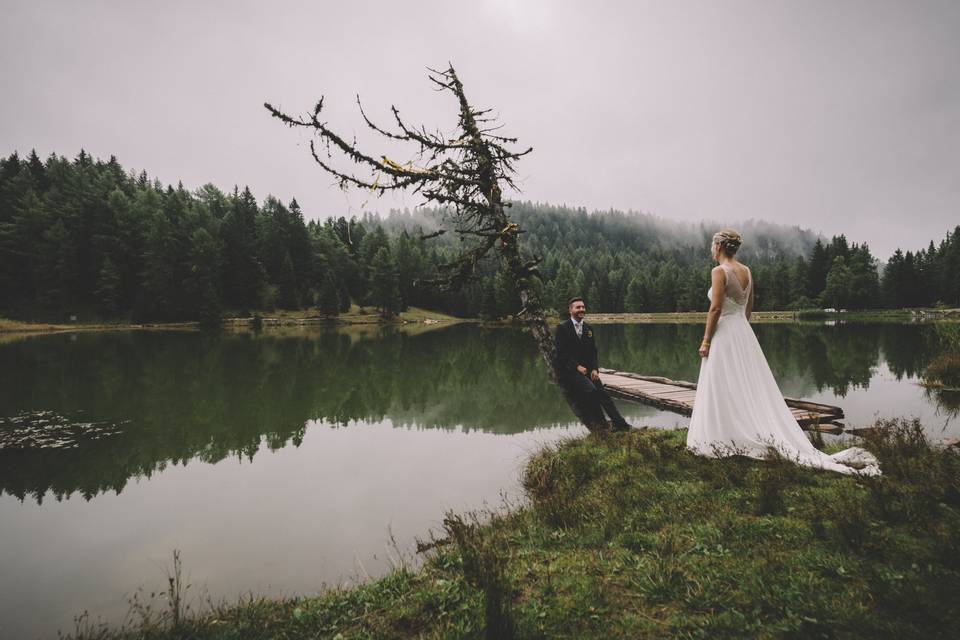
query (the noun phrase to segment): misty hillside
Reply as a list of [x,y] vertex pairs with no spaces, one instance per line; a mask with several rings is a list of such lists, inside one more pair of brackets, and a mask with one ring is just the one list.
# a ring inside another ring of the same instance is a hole
[[[0,315],[28,319],[97,318],[147,320],[219,319],[223,315],[259,310],[319,308],[328,316],[356,305],[379,308],[386,318],[412,305],[463,316],[502,317],[518,312],[519,298],[493,255],[479,264],[474,280],[459,290],[447,291],[430,285],[464,247],[454,232],[421,243],[420,235],[450,226],[438,209],[427,209],[315,220],[292,199],[287,204],[270,195],[260,202],[248,188],[223,191],[209,184],[190,192],[125,170],[115,157],[103,162],[82,152],[73,160],[53,154],[43,161],[34,153],[0,158]],[[515,201],[509,213],[522,230],[523,252],[541,258],[539,284],[544,305],[562,313],[569,296],[584,295],[592,312],[649,312],[705,310],[711,270],[710,239],[721,223],[678,223],[647,214],[612,211],[588,213],[583,209]],[[921,251],[896,252],[884,266],[882,288],[879,265],[867,246],[837,236],[825,241],[808,230],[753,220],[734,225],[745,238],[740,257],[753,268],[757,309],[856,308],[916,306],[960,303],[960,229]]]
[[[558,251],[572,252],[587,247],[610,251],[670,256],[676,259],[700,252],[705,258],[693,262],[706,262],[709,258],[709,244],[713,234],[727,225],[740,232],[744,240],[741,257],[745,260],[774,260],[809,255],[818,237],[814,232],[795,226],[782,225],[759,220],[750,220],[729,225],[709,220],[697,223],[680,222],[641,212],[609,210],[588,213],[586,209],[531,202],[511,202],[510,215],[525,232],[523,237],[524,247],[533,253],[544,255]],[[450,227],[438,209],[419,208],[413,210],[391,211],[381,222],[388,231],[399,232],[402,228],[411,234]]]

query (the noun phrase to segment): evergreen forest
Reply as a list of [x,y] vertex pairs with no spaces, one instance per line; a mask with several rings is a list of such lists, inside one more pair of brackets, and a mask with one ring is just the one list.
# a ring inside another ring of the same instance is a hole
[[[458,291],[445,291],[431,284],[459,252],[459,239],[445,224],[443,211],[430,208],[308,221],[295,198],[286,203],[270,195],[259,202],[248,187],[225,192],[208,183],[193,192],[123,168],[114,156],[104,162],[82,151],[73,160],[53,154],[43,161],[35,152],[0,159],[0,315],[25,320],[215,321],[221,317],[282,309],[311,309],[330,318],[355,306],[376,308],[386,318],[413,306],[465,317],[503,318],[518,312],[519,300],[495,259],[481,265],[476,280]],[[512,202],[510,215],[523,231],[524,250],[541,257],[542,295],[547,305],[559,311],[571,295],[584,295],[590,312],[661,312],[706,310],[710,274],[709,241],[718,224],[681,224],[645,214]],[[850,242],[842,234],[828,240],[804,229],[750,220],[737,227],[745,239],[740,257],[753,268],[757,310],[811,309],[825,307],[852,309],[960,306],[960,226],[921,250],[899,250],[881,264],[865,243]],[[445,230],[445,234],[424,241],[423,236]]]

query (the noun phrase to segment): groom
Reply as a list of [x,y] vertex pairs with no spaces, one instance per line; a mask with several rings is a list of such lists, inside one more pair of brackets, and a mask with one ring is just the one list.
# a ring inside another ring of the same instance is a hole
[[609,417],[614,431],[627,431],[631,428],[617,409],[612,400],[605,390],[599,376],[597,350],[592,327],[584,321],[585,305],[581,297],[573,297],[568,302],[569,319],[563,322],[557,327],[555,336],[556,356],[556,371],[561,385],[582,404],[593,409],[599,405]]

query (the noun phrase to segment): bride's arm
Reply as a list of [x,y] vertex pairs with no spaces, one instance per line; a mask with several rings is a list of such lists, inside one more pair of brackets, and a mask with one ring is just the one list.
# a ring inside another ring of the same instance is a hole
[[718,266],[713,269],[711,275],[711,284],[712,288],[711,303],[708,313],[703,341],[699,350],[701,357],[708,356],[710,343],[720,317],[725,295],[726,280],[723,268]]
[[751,284],[745,314],[748,321],[748,323],[751,319],[752,312],[754,305],[754,288],[751,280],[750,286]]

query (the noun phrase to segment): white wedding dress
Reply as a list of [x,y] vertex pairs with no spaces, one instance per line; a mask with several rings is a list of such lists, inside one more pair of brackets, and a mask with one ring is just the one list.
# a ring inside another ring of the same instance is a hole
[[[801,465],[826,469],[849,474],[878,475],[880,471],[875,456],[862,448],[852,447],[830,456],[816,449],[799,426],[783,398],[760,346],[746,316],[746,308],[753,282],[748,268],[747,286],[743,288],[732,266],[725,263],[722,267],[726,278],[725,295],[720,317],[707,357],[702,360],[695,400],[686,445],[697,454],[714,457],[742,455],[763,460],[772,447],[783,456]],[[712,287],[707,295],[712,299]]]

